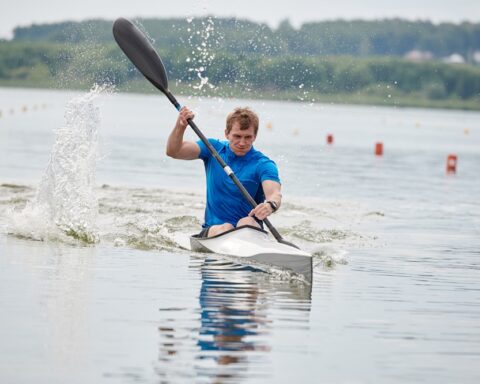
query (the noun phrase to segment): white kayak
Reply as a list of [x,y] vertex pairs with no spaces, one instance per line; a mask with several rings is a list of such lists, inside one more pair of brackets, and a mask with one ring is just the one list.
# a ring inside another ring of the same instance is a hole
[[308,282],[311,282],[312,276],[312,256],[308,253],[292,246],[280,243],[270,238],[267,232],[261,229],[251,226],[242,226],[228,231],[216,236],[207,238],[201,237],[194,235],[190,237],[190,245],[192,251],[213,253],[230,256],[260,265],[265,265],[292,271],[303,276]]

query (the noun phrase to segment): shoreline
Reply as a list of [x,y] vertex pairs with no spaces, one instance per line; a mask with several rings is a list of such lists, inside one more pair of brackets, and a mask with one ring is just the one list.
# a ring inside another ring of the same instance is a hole
[[[309,104],[346,105],[359,106],[371,106],[397,108],[408,108],[438,110],[438,109],[464,111],[480,111],[480,99],[467,101],[455,100],[441,100],[435,101],[423,98],[418,95],[409,95],[395,94],[391,89],[383,93],[366,93],[362,92],[350,93],[323,94],[312,92],[302,95],[291,90],[255,89],[241,88],[223,84],[210,89],[206,88],[199,90],[193,88],[197,84],[174,84],[173,80],[170,88],[173,94],[184,97],[198,97],[232,99],[266,100],[271,101],[285,101]],[[29,81],[16,82],[0,80],[0,88],[66,91],[88,91],[92,85],[80,82],[66,85],[56,85],[53,80],[39,83],[33,83]],[[132,81],[123,86],[115,87],[116,92],[128,94],[159,94],[160,92],[148,84],[145,79]]]

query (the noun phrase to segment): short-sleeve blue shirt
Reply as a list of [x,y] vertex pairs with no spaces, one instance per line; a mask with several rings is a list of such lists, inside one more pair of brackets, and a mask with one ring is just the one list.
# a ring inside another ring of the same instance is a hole
[[[238,188],[216,160],[202,141],[198,141],[200,152],[199,158],[203,160],[206,172],[207,194],[204,227],[226,223],[236,226],[238,220],[248,215],[252,208]],[[238,156],[230,149],[228,141],[222,141],[215,139],[208,139],[212,146],[216,149],[220,156],[233,171],[240,181],[257,203],[263,202],[265,198],[261,183],[266,180],[270,180],[280,183],[277,166],[272,160],[252,147],[244,156]]]

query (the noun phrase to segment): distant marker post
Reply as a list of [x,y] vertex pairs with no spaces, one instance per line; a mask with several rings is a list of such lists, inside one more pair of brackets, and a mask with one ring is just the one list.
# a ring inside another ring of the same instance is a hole
[[453,154],[449,154],[447,158],[446,168],[446,172],[449,173],[456,173],[457,165],[457,155]]

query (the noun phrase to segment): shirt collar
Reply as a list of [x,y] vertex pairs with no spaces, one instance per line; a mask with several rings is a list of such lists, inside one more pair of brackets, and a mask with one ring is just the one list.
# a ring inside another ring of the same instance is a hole
[[231,149],[228,141],[225,141],[226,149],[226,155],[227,161],[233,161],[237,160],[242,161],[247,160],[252,156],[255,151],[253,144],[250,149],[245,155],[241,156],[236,155]]

